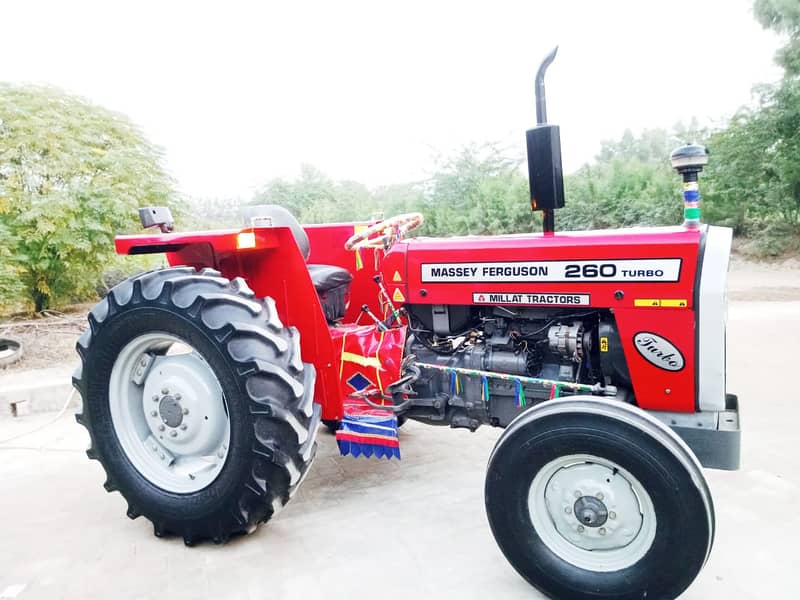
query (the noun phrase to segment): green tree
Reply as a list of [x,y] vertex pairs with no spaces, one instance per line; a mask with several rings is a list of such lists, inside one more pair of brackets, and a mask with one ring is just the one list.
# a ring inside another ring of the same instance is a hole
[[506,157],[502,151],[492,144],[465,147],[456,157],[438,160],[436,171],[425,181],[385,186],[372,190],[360,183],[351,181],[334,181],[312,166],[303,165],[299,177],[292,181],[275,179],[267,183],[253,198],[252,204],[278,204],[290,210],[302,223],[316,223],[365,220],[378,215],[388,216],[415,211],[422,212],[426,219],[422,233],[429,235],[500,233],[531,230],[533,220],[530,212],[528,183],[521,170],[521,160]]
[[320,221],[327,215],[337,214],[337,209],[345,211],[346,207],[338,206],[336,200],[336,183],[315,167],[304,163],[301,167],[300,177],[293,181],[287,181],[283,179],[275,179],[270,181],[259,191],[255,195],[251,204],[276,204],[284,207],[294,214],[301,222],[312,223]]
[[149,204],[166,204],[173,194],[172,183],[160,166],[160,154],[126,118],[56,89],[2,84],[0,88],[0,224],[7,232],[4,252],[36,311],[92,293],[100,279],[103,267],[114,254],[114,233],[134,230],[137,226],[137,206]]
[[404,184],[394,184],[380,187],[372,191],[373,202],[376,214],[381,214],[386,217],[397,214],[412,212],[424,212],[425,208],[425,201],[423,185],[419,183],[406,183]]
[[4,305],[4,299],[10,305],[10,300],[19,297],[22,293],[22,288],[16,267],[12,261],[12,249],[10,244],[11,236],[10,231],[0,223],[0,306]]
[[556,216],[558,228],[575,230],[654,225],[675,225],[682,221],[682,205],[680,193],[680,180],[671,169],[668,158],[672,149],[685,142],[702,139],[704,133],[699,131],[695,122],[688,126],[677,124],[672,131],[661,129],[644,130],[638,137],[628,130],[617,140],[607,140],[602,142],[600,151],[594,161],[565,178],[566,206]]
[[710,142],[713,160],[709,165],[705,198],[711,215],[735,227],[738,233],[756,233],[764,242],[764,250],[770,254],[780,253],[792,235],[800,232],[800,2],[796,0],[756,0],[753,13],[762,25],[784,36],[784,44],[777,52],[776,61],[784,70],[782,79],[776,83],[757,86],[757,106],[743,108],[734,117],[727,128],[712,135]]
[[455,157],[438,161],[437,170],[426,183],[424,211],[426,218],[426,234],[442,235],[453,234],[496,234],[532,230],[536,222],[530,211],[530,193],[527,179],[523,174],[520,159],[510,158],[495,144],[465,146]]
[[753,7],[756,18],[764,28],[770,29],[786,36],[786,43],[777,51],[776,62],[783,67],[788,76],[795,76],[800,74],[800,2],[796,0],[756,0]]
[[174,215],[176,226],[183,230],[194,230],[232,228],[240,227],[244,225],[241,213],[241,200],[237,198],[215,197],[201,197],[186,200],[185,205]]

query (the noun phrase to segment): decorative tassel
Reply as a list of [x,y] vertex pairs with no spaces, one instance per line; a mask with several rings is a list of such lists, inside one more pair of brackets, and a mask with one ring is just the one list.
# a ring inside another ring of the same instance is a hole
[[363,266],[363,261],[361,255],[361,251],[358,247],[355,251],[355,256],[356,270],[358,271],[363,269],[364,265]]
[[450,396],[453,397],[457,395],[458,391],[458,377],[456,371],[450,371]]
[[555,384],[551,387],[550,396],[550,400],[556,399],[558,398],[560,394],[560,390],[561,386],[559,384]]
[[516,407],[526,407],[526,400],[525,396],[524,389],[520,381],[517,379],[515,380],[516,396]]
[[391,459],[392,457],[400,459],[399,441],[397,431],[397,418],[390,412],[372,408],[365,403],[361,404],[352,402],[345,405],[340,427],[336,432],[336,439],[341,455],[361,456]]
[[481,401],[488,404],[489,400],[489,390],[488,379],[486,376],[482,376],[481,381]]

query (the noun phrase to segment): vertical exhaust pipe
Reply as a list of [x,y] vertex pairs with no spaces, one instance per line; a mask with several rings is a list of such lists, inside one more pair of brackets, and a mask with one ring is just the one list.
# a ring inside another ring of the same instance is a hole
[[552,236],[555,229],[554,210],[564,206],[563,176],[561,157],[560,132],[559,126],[547,124],[546,100],[544,78],[548,67],[554,60],[558,50],[557,45],[544,59],[538,69],[535,81],[535,91],[537,126],[526,132],[528,166],[531,197],[531,208],[535,211],[540,210],[543,214],[543,234]]
[[538,68],[535,80],[536,114],[538,125],[543,125],[547,123],[546,99],[544,79],[546,71],[555,58],[559,47],[557,45],[544,59]]

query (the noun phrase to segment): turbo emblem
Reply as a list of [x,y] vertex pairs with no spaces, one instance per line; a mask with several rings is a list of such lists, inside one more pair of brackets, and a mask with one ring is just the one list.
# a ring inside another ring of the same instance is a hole
[[658,368],[668,371],[679,371],[683,369],[685,364],[684,357],[676,346],[666,339],[654,333],[648,332],[639,332],[633,337],[634,346],[639,354],[646,360]]

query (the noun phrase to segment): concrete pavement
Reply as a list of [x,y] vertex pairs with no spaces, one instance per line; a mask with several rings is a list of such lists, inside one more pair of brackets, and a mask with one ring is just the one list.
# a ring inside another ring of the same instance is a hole
[[[102,467],[84,457],[86,434],[69,415],[53,425],[13,443],[18,449],[0,449],[0,597],[15,584],[19,600],[116,598],[313,599],[475,598],[527,599],[540,597],[507,563],[494,542],[485,517],[482,494],[485,464],[500,431],[484,427],[474,434],[408,423],[401,432],[403,460],[390,462],[338,456],[332,436],[320,431],[320,453],[303,488],[279,516],[254,534],[220,547],[208,544],[186,549],[180,539],[156,539],[147,520],[129,521],[121,495],[104,493]],[[800,302],[742,302],[731,305],[728,335],[729,390],[739,394],[742,409],[743,469],[734,473],[707,471],[717,510],[717,537],[710,561],[683,599],[777,599],[798,597],[796,577],[800,556],[794,537],[800,529],[800,454],[797,450],[800,408],[792,390],[797,351],[793,341],[800,338]],[[20,419],[0,418],[0,440],[46,421],[51,415],[33,415]]]
[[[77,363],[72,366],[59,366],[48,368],[24,371],[0,371],[0,415],[22,416],[37,413],[60,410],[72,388],[71,377]],[[72,399],[73,406],[77,406],[77,401]]]

